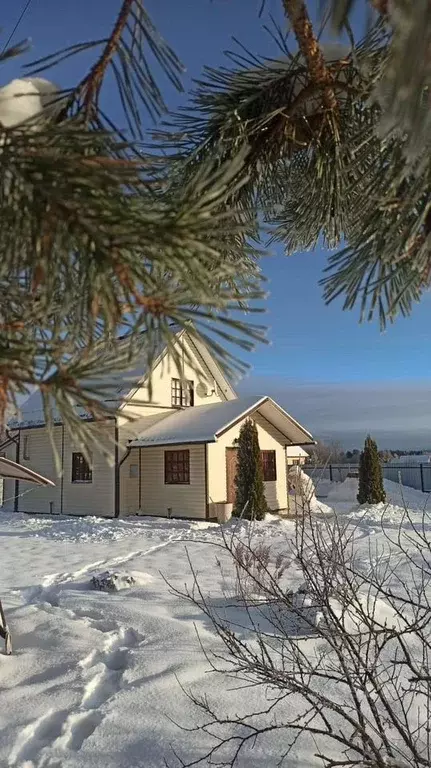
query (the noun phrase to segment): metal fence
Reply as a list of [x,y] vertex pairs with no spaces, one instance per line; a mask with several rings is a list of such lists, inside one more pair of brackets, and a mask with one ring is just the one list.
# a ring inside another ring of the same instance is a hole
[[[423,492],[431,492],[431,463],[423,463],[414,465],[394,464],[386,464],[382,465],[382,471],[385,479],[410,487],[417,489]],[[307,474],[315,480],[328,480],[334,482],[342,482],[350,475],[358,472],[358,465],[340,464],[331,464],[323,466],[305,464],[302,468]]]

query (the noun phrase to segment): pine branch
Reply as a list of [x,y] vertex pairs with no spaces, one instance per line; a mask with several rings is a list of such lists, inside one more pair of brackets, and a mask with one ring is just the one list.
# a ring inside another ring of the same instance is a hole
[[99,96],[105,74],[112,60],[120,45],[122,35],[132,11],[135,0],[123,0],[123,2],[114,26],[100,57],[95,63],[88,74],[80,84],[77,91],[82,99],[84,114],[92,113],[97,109]]
[[175,54],[159,35],[144,7],[144,0],[122,0],[120,9],[110,33],[106,38],[71,46],[32,63],[29,67],[32,75],[43,72],[70,57],[86,51],[101,48],[101,52],[90,70],[71,91],[61,112],[60,120],[71,115],[81,115],[97,127],[112,130],[113,126],[108,116],[101,112],[99,101],[105,77],[109,71],[113,74],[117,87],[118,95],[129,130],[134,137],[142,137],[144,132],[141,114],[143,105],[153,119],[157,119],[167,109],[159,87],[148,62],[148,52],[152,55],[177,90],[182,91],[181,77],[184,68]]
[[[401,135],[406,132],[410,140],[405,143],[406,156],[416,160],[431,133],[431,118],[429,106],[429,96],[431,85],[431,6],[429,0],[418,0],[413,3],[409,0],[369,0],[383,21],[390,35],[387,63],[374,94],[382,109],[381,131],[383,135],[388,136],[395,130]],[[332,21],[338,32],[346,25],[353,10],[360,4],[355,0],[331,0]]]
[[313,29],[304,0],[283,0],[283,6],[286,14],[291,24],[297,40],[299,48],[307,64],[311,82],[323,88],[323,103],[325,107],[330,110],[336,110],[337,103],[333,87],[333,77],[327,67],[318,41],[314,33]]
[[[105,419],[114,416],[119,403],[106,403],[100,392],[104,378],[112,378],[113,371],[133,367],[136,355],[151,354],[159,328],[163,328],[166,340],[172,339],[172,325],[190,328],[190,320],[197,333],[207,334],[221,367],[231,375],[243,368],[235,355],[227,354],[223,345],[233,343],[245,349],[263,337],[263,328],[252,323],[233,320],[233,312],[262,296],[258,270],[247,242],[248,220],[233,209],[226,210],[225,200],[239,188],[244,155],[225,167],[203,166],[182,185],[169,184],[161,167],[157,186],[147,187],[148,167],[154,180],[153,165],[144,158],[118,159],[123,144],[74,120],[32,132],[25,128],[5,130],[0,155],[2,238],[0,244],[0,380],[0,409],[36,387],[43,392],[49,412],[55,402],[61,421],[72,426],[79,440],[93,440],[87,419]],[[127,326],[127,346],[121,355],[115,342]],[[144,342],[137,343],[145,328]],[[213,343],[218,334],[222,344]]]
[[[291,15],[296,10],[296,31],[300,53],[295,55],[286,48],[282,50],[283,57],[259,61],[254,54],[232,57],[239,66],[235,69],[206,70],[206,79],[200,81],[193,97],[193,111],[178,116],[176,123],[179,132],[161,136],[183,156],[190,167],[211,156],[226,159],[245,141],[251,148],[247,158],[248,183],[241,188],[237,200],[245,210],[257,206],[270,229],[270,238],[284,242],[287,254],[316,247],[321,242],[332,249],[344,240],[348,245],[346,249],[330,258],[329,275],[324,281],[326,300],[345,294],[344,308],[361,305],[361,317],[366,320],[378,315],[382,325],[396,317],[398,313],[407,314],[430,283],[430,240],[427,215],[430,185],[429,137],[422,143],[419,154],[412,156],[410,137],[393,130],[387,136],[382,129],[383,106],[373,97],[388,72],[393,34],[380,20],[367,33],[363,41],[347,52],[321,47],[326,73],[322,72],[318,49],[302,3],[290,6]],[[322,109],[322,86],[327,72],[330,76],[337,103],[336,111]],[[429,116],[425,115],[421,125],[424,131]]]

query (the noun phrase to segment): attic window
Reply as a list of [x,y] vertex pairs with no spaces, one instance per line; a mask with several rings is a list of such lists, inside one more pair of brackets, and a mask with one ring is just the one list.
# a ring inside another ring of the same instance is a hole
[[74,452],[72,455],[72,483],[92,483],[92,469],[82,453]]
[[188,407],[194,405],[194,381],[183,381],[177,378],[171,378],[171,403],[172,407]]

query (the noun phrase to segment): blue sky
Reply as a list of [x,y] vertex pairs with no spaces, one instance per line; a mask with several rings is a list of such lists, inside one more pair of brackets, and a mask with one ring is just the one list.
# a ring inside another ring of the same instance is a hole
[[[240,388],[244,392],[257,391],[272,394],[317,434],[327,437],[339,437],[348,446],[360,444],[366,430],[371,430],[383,445],[431,446],[431,297],[427,294],[408,319],[400,319],[382,335],[377,325],[359,325],[357,312],[343,312],[339,303],[325,307],[318,283],[325,265],[326,253],[319,251],[286,257],[278,249],[263,263],[270,293],[265,321],[269,328],[270,346],[258,348],[249,359],[253,369]],[[235,48],[232,37],[236,37],[253,51],[266,55],[276,55],[275,45],[261,25],[269,22],[269,13],[279,18],[280,0],[266,0],[264,16],[258,19],[261,0],[148,0],[147,8],[163,36],[168,40],[187,68],[184,83],[187,89],[193,77],[198,77],[204,64],[216,66],[226,62],[222,51]],[[19,74],[21,64],[73,43],[102,36],[111,22],[119,5],[118,0],[34,0],[13,41],[30,36],[33,42],[32,54],[2,66],[1,83]],[[64,87],[70,86],[85,69],[87,59],[82,56],[47,75]],[[2,11],[1,23],[4,42],[23,6],[19,3],[8,3]],[[175,107],[185,102],[185,95],[179,95],[161,79],[168,106]]]

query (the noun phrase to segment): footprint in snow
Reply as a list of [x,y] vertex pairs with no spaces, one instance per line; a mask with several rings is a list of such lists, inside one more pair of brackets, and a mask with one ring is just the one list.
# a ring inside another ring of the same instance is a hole
[[104,634],[108,635],[102,649],[93,651],[79,663],[86,681],[81,704],[73,710],[52,711],[26,726],[20,734],[9,758],[9,766],[18,766],[27,768],[61,768],[61,760],[48,752],[51,748],[57,755],[59,751],[79,751],[85,742],[102,722],[105,714],[100,711],[100,707],[114,697],[121,688],[123,675],[128,665],[129,651],[139,645],[144,637],[132,629],[121,628],[117,631]]

